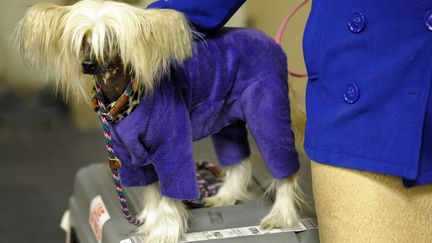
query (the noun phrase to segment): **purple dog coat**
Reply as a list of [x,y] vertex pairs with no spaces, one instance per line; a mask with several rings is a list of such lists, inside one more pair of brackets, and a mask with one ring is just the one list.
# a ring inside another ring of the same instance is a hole
[[192,57],[181,66],[173,67],[170,76],[161,79],[153,93],[143,98],[134,111],[118,123],[112,125],[113,146],[117,156],[122,162],[120,173],[122,184],[126,186],[143,186],[159,181],[162,195],[176,199],[191,200],[199,197],[196,181],[192,142],[211,135],[219,162],[223,166],[232,165],[239,162],[250,155],[246,126],[254,138],[264,161],[272,176],[279,179],[289,176],[299,169],[298,156],[294,146],[294,138],[290,127],[291,123],[287,81],[287,65],[285,53],[273,40],[261,32],[250,29],[229,29],[222,29],[219,34],[200,42],[194,42],[194,51]]

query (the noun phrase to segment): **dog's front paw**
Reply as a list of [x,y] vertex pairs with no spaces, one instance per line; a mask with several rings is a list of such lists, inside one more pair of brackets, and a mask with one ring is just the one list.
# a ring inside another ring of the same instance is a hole
[[225,195],[224,196],[220,195],[216,195],[208,198],[205,198],[204,201],[206,207],[217,207],[233,205],[236,203],[236,199],[233,197],[232,197]]
[[265,229],[269,229],[280,228],[282,227],[281,220],[276,216],[271,216],[271,218],[268,214],[266,217],[261,220],[260,224],[261,228]]
[[179,242],[180,238],[180,234],[174,233],[174,234],[166,232],[167,231],[160,232],[162,231],[156,231],[158,232],[153,232],[147,235],[144,239],[144,243],[175,243]]
[[179,240],[183,232],[182,227],[178,221],[178,220],[166,218],[162,219],[155,220],[151,220],[152,216],[153,215],[149,215],[148,220],[141,226],[137,229],[137,233],[144,236],[144,243],[177,243]]
[[162,199],[153,210],[147,210],[144,214],[144,212],[140,215],[145,215],[145,223],[137,229],[137,233],[143,235],[145,243],[177,243],[182,235],[187,231],[187,226],[188,216],[187,211],[182,201],[171,199],[163,196]]

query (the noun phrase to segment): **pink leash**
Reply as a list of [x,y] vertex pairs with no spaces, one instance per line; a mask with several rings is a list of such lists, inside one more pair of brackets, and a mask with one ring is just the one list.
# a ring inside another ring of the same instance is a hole
[[[276,35],[275,38],[276,43],[280,44],[285,30],[289,21],[309,0],[303,0],[303,1],[296,5],[294,9],[286,16],[280,25],[280,26]],[[307,74],[305,73],[300,72],[292,70],[293,69],[288,68],[288,73],[296,77],[307,77]]]

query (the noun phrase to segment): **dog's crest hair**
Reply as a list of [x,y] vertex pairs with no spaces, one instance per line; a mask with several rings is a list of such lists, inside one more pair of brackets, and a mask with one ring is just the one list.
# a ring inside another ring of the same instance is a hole
[[89,76],[82,74],[81,64],[83,57],[82,51],[83,41],[87,41],[91,47],[91,51],[98,62],[104,63],[108,61],[106,54],[118,53],[122,60],[125,67],[130,67],[137,83],[146,92],[151,92],[154,88],[155,84],[161,77],[169,72],[169,67],[174,63],[181,63],[192,54],[192,33],[186,18],[180,13],[174,10],[156,9],[142,9],[126,4],[117,2],[96,0],[83,0],[73,5],[65,6],[44,3],[35,5],[30,8],[17,26],[15,35],[22,55],[27,63],[33,66],[45,69],[50,78],[62,89],[67,97],[82,98],[88,99]]

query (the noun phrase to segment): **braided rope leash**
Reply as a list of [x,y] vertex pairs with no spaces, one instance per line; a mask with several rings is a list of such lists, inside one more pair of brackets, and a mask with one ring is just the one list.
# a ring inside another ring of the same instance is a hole
[[142,221],[134,217],[130,214],[128,205],[123,188],[120,181],[118,170],[121,166],[120,160],[115,156],[115,152],[112,146],[112,142],[109,124],[112,122],[116,114],[115,113],[119,112],[120,108],[115,108],[125,105],[121,103],[128,101],[127,100],[133,95],[133,80],[130,81],[125,90],[112,110],[108,112],[105,105],[103,101],[104,97],[101,89],[96,79],[95,82],[95,88],[97,101],[99,108],[98,114],[101,121],[105,139],[105,144],[107,149],[108,155],[108,160],[111,170],[112,177],[121,206],[121,210],[125,219],[131,224],[139,226],[143,224]]

